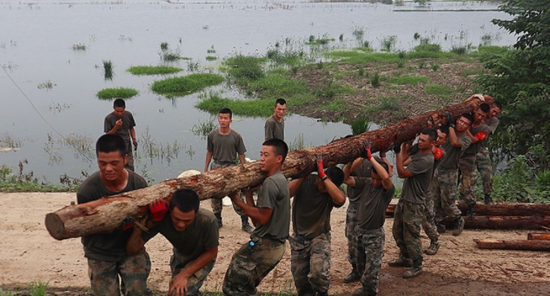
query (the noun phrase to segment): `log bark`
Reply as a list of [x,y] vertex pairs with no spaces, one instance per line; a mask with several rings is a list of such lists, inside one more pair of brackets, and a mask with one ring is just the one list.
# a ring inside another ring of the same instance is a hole
[[528,233],[528,240],[550,240],[550,233]]
[[[470,229],[496,229],[539,230],[544,228],[542,227],[550,227],[550,217],[524,216],[472,216],[474,217],[466,216],[464,217],[465,223],[465,228]],[[452,227],[452,223],[447,225]]]
[[[202,200],[210,198],[220,198],[240,189],[261,184],[267,176],[260,169],[258,161],[242,165],[223,168],[194,176],[167,180],[150,187],[100,199],[89,203],[68,206],[57,211],[46,215],[45,224],[51,236],[59,240],[83,236],[96,233],[110,232],[118,227],[121,221],[128,217],[136,216],[145,211],[144,207],[154,200],[161,198],[169,200],[173,191],[182,188],[187,188],[196,191]],[[388,148],[392,142],[399,143],[411,140],[426,127],[427,122],[436,112],[439,119],[443,120],[445,109],[455,116],[471,111],[479,102],[475,101],[450,106],[437,111],[430,111],[422,114],[379,129],[348,138],[337,139],[326,145],[304,150],[293,151],[288,154],[284,164],[283,171],[284,175],[291,178],[302,177],[315,169],[315,155],[322,155],[326,167],[340,163],[346,163],[360,156],[364,152],[363,144],[366,140],[370,141],[372,152]]]
[[[550,216],[550,204],[518,203],[502,203],[500,204],[477,204],[475,208],[475,216],[538,216],[542,217],[546,216]],[[386,210],[386,216],[393,217],[396,205],[390,204]],[[466,215],[467,207],[466,203],[460,202],[458,206],[464,216]]]
[[550,241],[538,240],[510,240],[488,239],[473,239],[476,243],[478,248],[483,249],[494,249],[517,250],[545,251],[550,251]]

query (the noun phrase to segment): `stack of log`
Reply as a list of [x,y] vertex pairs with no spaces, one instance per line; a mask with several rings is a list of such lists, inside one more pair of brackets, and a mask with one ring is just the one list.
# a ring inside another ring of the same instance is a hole
[[540,233],[537,232],[533,233],[528,233],[527,240],[512,240],[490,239],[474,239],[475,243],[476,243],[478,248],[483,249],[494,249],[517,250],[546,251],[550,251],[550,233]]

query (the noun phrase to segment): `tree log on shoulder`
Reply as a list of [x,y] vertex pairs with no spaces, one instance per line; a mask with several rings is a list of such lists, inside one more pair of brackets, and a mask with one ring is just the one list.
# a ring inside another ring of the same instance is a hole
[[[154,200],[161,198],[169,200],[173,191],[182,188],[195,190],[202,200],[212,198],[221,198],[237,190],[261,184],[266,177],[265,173],[261,172],[258,161],[242,165],[213,170],[203,174],[187,177],[167,180],[153,186],[104,198],[84,204],[68,206],[57,211],[46,215],[45,224],[51,236],[59,240],[112,231],[126,218],[140,215],[146,211],[144,207]],[[454,117],[471,110],[480,103],[476,100],[446,107],[438,111],[431,111],[379,129],[348,138],[337,139],[326,145],[304,150],[293,151],[288,154],[283,169],[284,176],[292,178],[303,177],[315,169],[315,155],[322,155],[326,167],[341,163],[346,163],[362,155],[364,150],[363,143],[368,140],[371,144],[371,151],[375,152],[386,149],[394,142],[398,144],[415,138],[433,117],[444,122],[445,118],[444,111],[448,110]]]

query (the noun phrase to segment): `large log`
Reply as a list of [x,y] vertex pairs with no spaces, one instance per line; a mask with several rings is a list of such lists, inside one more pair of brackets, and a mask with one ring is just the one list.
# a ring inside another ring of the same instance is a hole
[[512,229],[535,230],[545,229],[543,227],[550,227],[550,217],[526,216],[464,216],[465,224],[465,228],[470,229]]
[[[540,217],[550,216],[550,204],[519,203],[499,203],[497,204],[477,204],[475,208],[475,216],[542,216]],[[393,217],[396,205],[390,204],[386,210],[386,216]],[[461,211],[463,216],[465,216],[467,211],[467,205],[461,201],[458,206]]]
[[550,233],[528,233],[528,240],[550,240]]
[[488,239],[474,239],[475,243],[476,243],[478,248],[483,249],[495,249],[518,250],[544,251],[550,251],[550,241],[538,240],[510,240]]
[[[105,198],[84,204],[68,206],[57,211],[46,215],[45,224],[51,236],[59,240],[83,236],[96,233],[109,232],[118,227],[121,221],[128,217],[136,216],[146,211],[142,208],[157,198],[170,199],[173,191],[180,188],[188,188],[197,192],[201,199],[220,198],[240,189],[261,184],[266,176],[260,169],[259,162],[251,162],[243,165],[228,167],[194,176],[167,180],[153,186]],[[283,169],[284,176],[294,178],[304,176],[315,169],[315,155],[322,155],[326,167],[340,163],[346,163],[362,155],[364,141],[370,141],[373,153],[389,147],[393,142],[398,143],[411,140],[426,127],[427,121],[431,119],[433,114],[437,113],[439,118],[445,118],[444,113],[446,109],[455,116],[471,111],[479,102],[474,101],[450,106],[437,111],[430,111],[412,118],[405,119],[395,124],[389,125],[374,131],[370,131],[353,137],[335,140],[326,145],[304,150],[293,151],[288,154]]]

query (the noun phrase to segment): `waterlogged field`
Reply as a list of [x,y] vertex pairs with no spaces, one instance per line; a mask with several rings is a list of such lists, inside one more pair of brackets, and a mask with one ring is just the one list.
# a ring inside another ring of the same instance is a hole
[[[54,1],[27,2],[15,1],[0,1],[0,27],[9,29],[0,30],[0,104],[0,165],[4,165],[23,178],[38,178],[39,182],[73,183],[96,170],[94,147],[95,140],[103,133],[103,119],[112,109],[112,97],[126,96],[127,109],[134,114],[139,145],[136,155],[136,171],[153,183],[177,176],[182,170],[203,168],[206,144],[205,135],[216,123],[215,116],[195,108],[202,98],[217,94],[224,98],[247,100],[256,94],[252,91],[242,91],[226,77],[227,67],[223,61],[238,54],[264,57],[283,44],[288,48],[305,53],[318,68],[330,58],[320,53],[339,48],[369,47],[377,51],[410,51],[425,38],[447,50],[483,45],[511,45],[515,39],[491,24],[491,18],[509,18],[496,10],[497,4],[493,2],[435,2],[423,7],[407,1],[398,1],[394,4],[356,2],[258,1],[158,1],[88,1],[73,3]],[[286,141],[295,148],[321,145],[351,133],[350,126],[341,122],[329,122],[297,115],[301,111],[289,105],[292,113],[286,120]],[[232,127],[243,135],[249,158],[256,159],[263,139],[264,117],[248,117],[236,115]],[[152,91],[154,82],[192,74],[220,74],[225,80],[211,79],[203,86],[193,80],[189,87],[174,93]],[[427,81],[408,75],[390,80],[397,85],[413,85]],[[336,101],[326,105],[327,110],[345,110],[345,101]],[[432,85],[430,91],[438,93],[445,92]],[[327,96],[326,91],[312,92],[319,96]],[[100,99],[99,92],[104,91],[107,99]],[[288,69],[294,71],[294,66],[287,65]],[[345,120],[345,114],[336,120]]]

